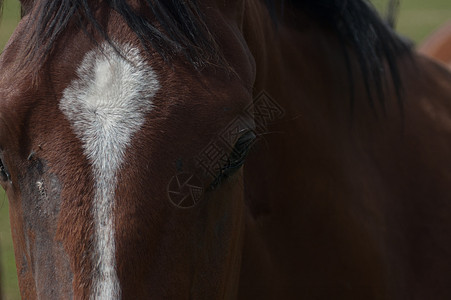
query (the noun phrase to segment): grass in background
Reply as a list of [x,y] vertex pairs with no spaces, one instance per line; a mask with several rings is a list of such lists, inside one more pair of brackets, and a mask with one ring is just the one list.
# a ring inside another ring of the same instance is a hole
[[[408,37],[417,43],[425,39],[432,31],[436,29],[447,20],[451,19],[451,0],[402,0],[400,15],[399,15],[397,28],[400,33]],[[6,300],[15,300],[20,299],[18,291],[17,277],[16,272],[9,225],[8,204],[3,192],[0,188],[0,248],[2,289]],[[19,18],[19,6],[17,0],[5,0],[4,13],[0,29],[0,48],[3,48],[18,22]],[[374,3],[379,9],[383,8],[387,0],[373,0]]]
[[[3,295],[3,299],[8,300],[19,300],[20,298],[18,286],[16,269],[9,221],[9,206],[4,192],[0,187],[0,271],[0,275]],[[20,18],[20,8],[18,0],[5,0],[3,8],[3,15],[0,30],[0,48],[2,50],[17,24]]]
[[[448,20],[451,20],[451,0],[400,0],[400,9],[396,25],[396,30],[402,35],[407,37],[418,44],[425,40],[425,38],[442,25]],[[384,14],[387,6],[388,0],[373,0],[372,2],[376,8]]]
[[0,187],[0,252],[1,282],[3,295],[3,299],[8,300],[19,300],[20,298],[18,290],[18,286],[15,262],[12,241],[9,223],[9,213],[8,215],[9,208],[7,200],[3,190]]
[[444,24],[447,20],[451,20],[451,0],[401,0],[401,9],[398,20],[397,27],[398,32],[410,38],[417,43],[424,41],[427,36]]
[[3,7],[3,15],[0,30],[0,49],[3,49],[10,36],[14,30],[20,18],[20,8],[18,0],[5,0]]

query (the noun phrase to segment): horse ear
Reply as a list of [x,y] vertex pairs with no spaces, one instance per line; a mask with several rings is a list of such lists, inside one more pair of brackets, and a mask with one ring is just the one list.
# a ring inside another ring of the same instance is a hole
[[21,4],[21,17],[29,13],[34,3],[34,0],[19,0]]

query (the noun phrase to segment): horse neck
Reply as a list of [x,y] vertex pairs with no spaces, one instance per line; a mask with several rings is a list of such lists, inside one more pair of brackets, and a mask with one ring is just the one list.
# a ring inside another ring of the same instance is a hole
[[261,1],[246,1],[246,11],[243,26],[243,33],[255,61],[256,67],[256,77],[254,85],[254,97],[264,91],[283,107],[288,116],[296,117],[298,113],[306,114],[309,110],[330,109],[329,105],[335,106],[337,95],[342,101],[339,107],[332,107],[348,115],[350,111],[349,99],[351,86],[347,76],[348,72],[341,46],[337,38],[330,32],[322,28],[313,20],[299,12],[297,16],[286,22],[282,20],[277,24],[273,22],[266,8]]
[[[304,245],[320,245],[338,232],[344,232],[345,239],[351,241],[362,235],[358,226],[350,225],[357,220],[350,219],[348,210],[356,189],[353,185],[355,174],[369,175],[354,162],[360,155],[350,132],[367,119],[375,120],[363,85],[358,76],[358,66],[353,64],[355,103],[353,116],[350,101],[351,83],[342,47],[337,37],[306,16],[298,16],[297,21],[303,23],[296,26],[281,24],[276,28],[261,5],[250,1],[254,6],[250,19],[253,23],[244,24],[244,33],[256,63],[257,74],[254,88],[255,96],[263,90],[285,111],[285,115],[268,125],[250,153],[244,169],[245,199],[249,213],[244,252],[247,256],[256,257],[266,245],[277,244],[284,250],[282,254],[267,248],[269,259],[262,255],[257,263],[248,262],[243,254],[243,273],[263,273],[262,268],[271,274],[284,273],[280,268],[303,270],[302,274],[294,273],[278,282],[267,279],[274,286],[290,286],[294,289],[302,282],[315,282],[305,274],[313,274],[317,284],[323,282],[333,282],[334,278],[323,278],[315,267],[308,268],[308,258],[324,258],[329,255],[328,247],[316,246],[317,254],[309,253]],[[361,281],[366,284],[382,284],[376,274],[380,274],[382,264],[376,260],[374,264],[368,264],[359,258],[349,264],[363,265],[370,271],[368,276]],[[352,249],[353,244],[339,244],[343,253]],[[360,238],[363,244],[372,244],[372,239]],[[338,263],[332,269],[341,270]],[[352,280],[360,280],[347,273]],[[276,294],[282,298],[290,296]]]
[[[406,296],[411,292],[403,289],[407,282],[417,282],[409,268],[403,268],[412,262],[403,252],[405,240],[398,241],[400,235],[425,236],[420,240],[429,246],[429,233],[423,234],[417,223],[434,224],[437,218],[437,207],[446,207],[446,194],[450,184],[441,174],[449,174],[449,165],[445,164],[449,131],[444,130],[449,119],[450,72],[416,54],[398,57],[398,62],[404,89],[404,118],[401,117],[396,97],[388,93],[385,102],[385,116],[376,117],[380,107],[371,108],[355,58],[349,50],[352,81],[338,38],[306,16],[298,16],[303,24],[297,28],[281,24],[278,29],[273,26],[266,11],[256,3],[248,1],[260,9],[248,10],[250,22],[244,25],[245,36],[256,63],[257,75],[254,87],[256,95],[263,89],[285,110],[285,117],[269,125],[250,153],[245,166],[245,200],[250,212],[247,223],[243,254],[243,274],[263,274],[268,270],[272,277],[267,279],[267,286],[284,286],[276,292],[278,298],[290,298],[287,289],[310,290],[312,286],[336,287],[339,281],[362,287],[381,298],[403,298],[399,296],[389,297],[393,286]],[[420,261],[430,260],[430,252],[419,251],[411,255]],[[434,251],[443,253],[442,243]],[[318,267],[326,262],[327,272]],[[351,89],[355,100],[351,106]],[[442,221],[439,226],[449,228]],[[437,253],[437,261],[444,258]],[[434,264],[425,263],[427,269]],[[266,251],[266,257],[258,254]]]
[[[262,137],[252,152],[246,165],[249,190],[256,187],[248,197],[250,204],[257,211],[264,211],[272,207],[272,202],[285,196],[298,202],[297,197],[293,197],[295,190],[306,196],[319,197],[325,190],[318,191],[311,184],[320,186],[327,176],[342,178],[343,166],[339,165],[353,154],[352,149],[345,149],[346,139],[353,139],[349,132],[354,122],[374,117],[370,107],[363,85],[358,76],[354,75],[354,91],[357,101],[353,105],[354,112],[359,112],[353,116],[350,102],[352,85],[348,75],[348,70],[339,40],[336,36],[305,15],[300,15],[296,18],[297,26],[281,23],[276,27],[272,22],[265,8],[258,2],[247,1],[254,7],[248,9],[249,19],[254,21],[252,25],[244,23],[243,31],[255,59],[257,72],[254,88],[255,97],[263,90],[285,111],[285,115],[267,126],[264,132],[259,132]],[[307,186],[310,190],[289,186],[294,178]],[[287,210],[295,211],[291,202],[286,201]],[[353,74],[358,74],[358,66],[352,64]],[[341,192],[346,193],[346,187],[340,187]],[[326,199],[331,195],[323,195]]]

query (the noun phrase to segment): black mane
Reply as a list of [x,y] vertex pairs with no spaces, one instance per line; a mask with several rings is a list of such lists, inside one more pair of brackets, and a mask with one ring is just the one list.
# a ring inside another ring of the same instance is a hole
[[[389,2],[388,22],[384,22],[369,1],[361,0],[289,0],[297,10],[301,10],[337,35],[342,45],[344,57],[347,63],[351,86],[354,82],[350,59],[352,54],[357,59],[371,105],[373,105],[372,87],[377,94],[379,101],[384,105],[385,86],[391,77],[399,101],[401,100],[402,84],[396,59],[402,54],[411,54],[411,43],[401,39],[393,30],[395,16],[399,1],[393,0]],[[353,102],[354,92],[352,88],[351,94]]]
[[[221,61],[221,55],[215,40],[205,24],[203,15],[196,0],[185,1],[179,0],[143,0],[147,5],[147,9],[155,16],[155,20],[148,20],[142,11],[137,11],[130,6],[126,0],[104,0],[107,4],[124,18],[128,25],[136,34],[146,49],[153,48],[166,59],[170,58],[173,54],[180,53],[184,54],[190,63],[199,66],[211,61]],[[22,15],[29,15],[31,26],[36,26],[32,31],[32,35],[29,45],[28,54],[28,60],[44,60],[51,50],[55,41],[71,20],[76,19],[83,30],[92,38],[94,33],[100,34],[105,40],[110,41],[105,29],[94,16],[94,11],[97,5],[88,0],[44,0],[40,8],[22,7]],[[88,34],[88,25],[93,29]],[[161,24],[161,29],[156,26]]]
[[[299,10],[336,33],[343,46],[343,53],[348,66],[351,84],[353,84],[352,74],[350,64],[351,56],[356,57],[371,101],[371,87],[374,87],[382,102],[383,98],[385,80],[391,75],[395,87],[400,91],[401,82],[396,61],[400,54],[410,52],[410,46],[404,42],[395,34],[387,23],[383,22],[374,8],[365,0],[260,0],[264,1],[271,17],[275,23],[282,22],[284,10]],[[129,26],[136,34],[147,49],[154,48],[164,59],[169,59],[175,54],[183,54],[190,63],[197,67],[212,63],[216,64],[225,63],[219,48],[205,23],[205,19],[197,0],[143,0],[147,5],[148,10],[155,16],[155,20],[147,20],[142,12],[138,12],[128,5],[126,0],[104,0],[113,9],[123,16]],[[24,14],[29,14],[30,22],[34,28],[27,53],[28,61],[42,61],[47,57],[55,41],[71,20],[76,19],[85,31],[88,25],[109,42],[109,37],[94,15],[93,0],[44,0],[38,9],[23,8]],[[155,25],[161,24],[161,29]]]

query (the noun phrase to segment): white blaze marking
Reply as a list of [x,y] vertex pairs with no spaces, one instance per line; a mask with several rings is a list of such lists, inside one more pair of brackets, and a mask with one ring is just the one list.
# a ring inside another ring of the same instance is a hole
[[93,50],[87,54],[77,71],[78,79],[74,80],[66,89],[60,102],[60,108],[70,122],[73,129],[77,136],[82,142],[84,153],[91,163],[95,182],[95,195],[93,201],[93,213],[95,228],[95,252],[93,258],[93,288],[90,299],[118,299],[122,296],[116,271],[115,250],[115,243],[113,211],[117,181],[117,173],[123,163],[125,152],[130,143],[133,134],[141,128],[145,120],[145,116],[152,108],[152,98],[160,87],[154,71],[145,63],[138,50],[128,45],[122,46],[116,46],[127,60],[116,53],[111,45],[106,43],[102,45],[102,52]]

